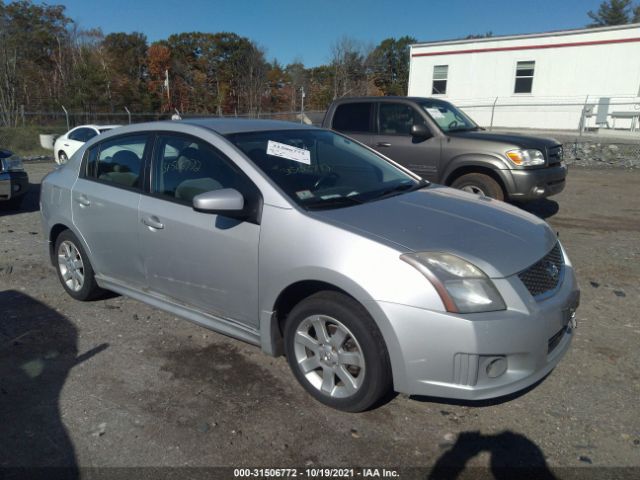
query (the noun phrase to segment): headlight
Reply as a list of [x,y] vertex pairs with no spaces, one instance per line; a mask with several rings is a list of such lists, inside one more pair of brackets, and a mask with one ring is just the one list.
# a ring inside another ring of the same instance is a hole
[[7,158],[3,158],[1,161],[2,171],[8,172],[9,171],[20,171],[24,170],[23,162],[20,157],[12,156]]
[[421,253],[404,254],[399,257],[417,269],[434,285],[444,304],[447,311],[455,313],[471,313],[495,311],[506,309],[504,301],[492,282],[483,271],[474,265],[455,255],[439,252],[419,252]]
[[539,150],[533,149],[527,150],[513,150],[506,152],[506,156],[516,165],[521,166],[528,166],[543,165],[545,161],[543,153]]

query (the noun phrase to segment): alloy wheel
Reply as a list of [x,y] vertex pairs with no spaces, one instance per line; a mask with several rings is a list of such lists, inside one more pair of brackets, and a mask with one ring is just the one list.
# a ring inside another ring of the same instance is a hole
[[79,251],[72,242],[65,240],[60,245],[58,251],[58,267],[62,278],[66,286],[72,291],[77,292],[81,290],[84,284],[84,265],[82,257]]
[[334,318],[324,315],[312,315],[301,322],[296,330],[294,340],[294,350],[296,362],[302,373],[312,386],[323,394],[333,398],[343,398],[352,396],[359,390],[363,383],[365,376],[365,361],[362,348],[352,332],[342,323]]

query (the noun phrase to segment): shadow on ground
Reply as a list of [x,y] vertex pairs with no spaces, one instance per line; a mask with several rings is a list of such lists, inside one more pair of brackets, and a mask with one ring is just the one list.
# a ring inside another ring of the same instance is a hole
[[[459,435],[454,445],[439,458],[427,478],[431,480],[452,480],[460,478],[494,478],[498,480],[526,479],[555,480],[556,478],[547,465],[543,452],[536,444],[523,435],[509,431],[493,435],[484,435],[478,432],[464,432]],[[473,458],[482,453],[487,453],[490,457],[489,469],[492,477],[480,471],[481,467],[467,467],[467,463]]]
[[543,219],[547,219],[553,216],[558,213],[559,209],[559,205],[556,201],[545,198],[525,203],[520,204],[516,204],[518,207]]
[[38,211],[39,209],[40,187],[40,183],[29,183],[27,192],[18,208],[13,208],[5,202],[0,202],[0,216],[5,216]]
[[65,317],[31,297],[17,291],[9,290],[0,293],[0,392],[0,476],[4,478],[26,478],[46,474],[46,478],[79,478],[74,448],[61,419],[59,404],[60,392],[71,369],[107,347],[103,344],[82,355],[77,355],[77,330]]

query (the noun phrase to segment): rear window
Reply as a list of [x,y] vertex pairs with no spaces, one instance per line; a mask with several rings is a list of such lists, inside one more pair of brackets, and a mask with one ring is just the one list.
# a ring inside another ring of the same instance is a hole
[[373,103],[369,102],[361,103],[347,103],[338,106],[334,114],[332,125],[332,129],[342,132],[356,132],[369,133],[371,130],[371,115]]

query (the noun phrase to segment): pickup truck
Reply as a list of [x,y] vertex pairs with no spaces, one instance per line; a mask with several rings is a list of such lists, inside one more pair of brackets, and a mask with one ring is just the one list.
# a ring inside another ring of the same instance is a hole
[[555,195],[564,189],[567,172],[561,143],[553,139],[513,134],[502,134],[487,132],[451,103],[439,99],[416,97],[352,97],[335,100],[326,112],[322,126],[340,132],[373,149],[428,180],[470,192],[512,202],[524,202]]

